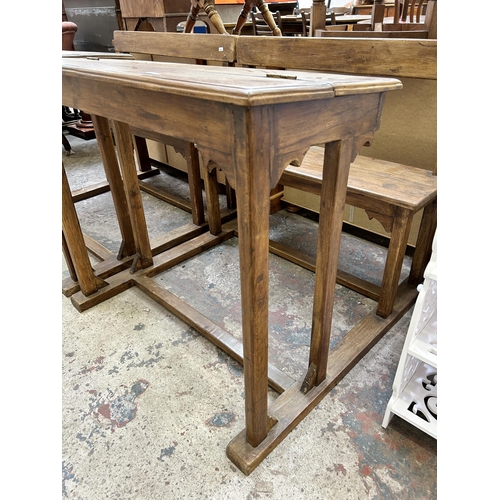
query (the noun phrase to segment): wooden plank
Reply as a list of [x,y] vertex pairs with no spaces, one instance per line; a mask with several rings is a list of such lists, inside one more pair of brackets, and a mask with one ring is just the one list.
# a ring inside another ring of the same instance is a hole
[[356,38],[355,39],[312,37],[260,37],[247,36],[238,38],[237,47],[238,64],[262,67],[282,67],[285,60],[287,69],[298,69],[348,73],[352,74],[437,79],[437,40],[429,40]]
[[[337,268],[337,277],[336,282],[341,285],[345,286],[371,299],[378,301],[380,294],[380,287]],[[292,249],[290,247],[274,241],[270,239],[269,246],[270,252],[315,273],[316,268],[315,259]]]
[[[366,197],[373,200],[367,208],[375,208],[384,204],[398,206],[410,209],[415,212],[427,204],[436,196],[437,186],[437,177],[430,171],[424,169],[364,156],[358,155],[351,165],[349,174],[346,203],[359,206],[360,197]],[[303,190],[318,195],[320,194],[322,179],[324,148],[315,146],[309,149],[300,166],[289,165],[281,177],[281,184]],[[393,215],[391,210],[382,212],[386,215]]]
[[270,429],[266,438],[262,443],[255,447],[249,444],[246,439],[245,430],[241,431],[227,446],[226,453],[229,459],[246,475],[250,474],[286,437],[309,413],[343,378],[376,343],[395,325],[414,303],[418,292],[404,282],[399,287],[393,312],[388,318],[384,319],[377,316],[374,309],[347,333],[344,339],[329,355],[327,376],[323,383],[311,389],[307,394],[303,394],[300,390],[303,381],[298,381],[274,401],[269,408],[269,415],[278,422]]
[[171,57],[188,58],[231,63],[235,61],[236,47],[236,41],[234,36],[230,35],[208,34],[194,34],[189,36],[183,33],[159,32],[133,31],[115,31],[113,43],[117,51],[122,52],[136,53]]
[[[107,181],[103,181],[90,186],[85,187],[77,190],[73,190],[72,193],[73,202],[75,203],[110,191],[109,183]],[[150,170],[142,172],[138,172],[138,178],[143,179],[151,177],[160,173],[158,169],[153,167]]]
[[[243,365],[243,343],[237,339],[218,325],[176,296],[157,283],[148,278],[142,276],[134,278],[134,283],[141,290],[193,328],[241,364]],[[271,364],[269,362],[268,371],[269,377],[268,382],[271,387],[280,393],[291,387],[296,381]]]

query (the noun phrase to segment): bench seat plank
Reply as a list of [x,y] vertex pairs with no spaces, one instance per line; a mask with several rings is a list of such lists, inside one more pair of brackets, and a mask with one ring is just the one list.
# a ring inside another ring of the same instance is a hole
[[[410,209],[415,212],[421,209],[436,197],[437,187],[437,177],[430,171],[397,163],[367,157],[359,155],[351,165],[348,182],[347,203],[351,195],[364,195],[392,205]],[[300,166],[289,165],[285,170],[280,182],[285,186],[298,187],[319,196],[321,189],[324,148],[314,145],[306,154]]]

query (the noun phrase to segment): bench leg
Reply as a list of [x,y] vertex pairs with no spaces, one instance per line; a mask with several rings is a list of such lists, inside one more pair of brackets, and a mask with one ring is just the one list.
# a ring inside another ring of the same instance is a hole
[[396,207],[391,235],[383,277],[376,315],[386,319],[392,312],[401,274],[402,267],[409,236],[413,214],[407,209]]
[[408,281],[409,285],[417,287],[422,282],[425,269],[430,259],[432,251],[432,244],[437,225],[437,199],[425,206],[420,226],[411,267]]

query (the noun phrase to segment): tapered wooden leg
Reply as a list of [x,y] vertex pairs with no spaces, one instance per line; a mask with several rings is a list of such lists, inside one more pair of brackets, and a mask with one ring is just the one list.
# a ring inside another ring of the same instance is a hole
[[401,274],[402,267],[408,241],[413,215],[409,210],[398,207],[395,214],[387,256],[377,310],[377,315],[383,318],[387,318],[392,312]]
[[130,272],[148,267],[153,264],[152,252],[148,233],[139,184],[136,169],[133,148],[132,138],[129,126],[123,122],[113,121],[113,129],[115,133],[115,137],[127,204],[129,212],[136,249],[136,257]]
[[117,257],[119,260],[134,255],[136,252],[131,220],[120,170],[116,154],[114,143],[108,119],[97,115],[92,115],[92,119],[96,135],[97,142],[100,152],[106,177],[109,184],[114,204],[118,222],[122,238],[122,243]]
[[[244,357],[246,437],[248,443],[254,447],[261,443],[267,435],[268,429],[267,402],[268,378],[268,294],[269,213],[270,199],[269,175],[256,175],[255,169],[241,161],[236,170],[236,193],[238,208],[238,238],[240,266]],[[254,161],[263,160],[254,157]]]
[[305,394],[314,385],[320,384],[326,377],[327,369],[336,277],[348,176],[353,145],[352,139],[327,143],[325,149],[318,233],[318,241],[312,327],[309,368],[302,390]]
[[211,234],[216,235],[220,233],[222,229],[218,191],[217,166],[215,163],[210,163],[204,170],[205,186],[205,190],[207,202],[207,212],[209,228]]
[[408,282],[412,286],[416,286],[423,282],[424,271],[430,259],[432,251],[432,244],[437,225],[437,200],[425,206],[418,234]]
[[90,261],[74,204],[72,200],[71,190],[67,178],[63,164],[62,169],[62,218],[63,240],[66,246],[69,264],[75,273],[82,292],[86,297],[96,292],[101,288],[107,285],[105,281],[95,276]]
[[139,171],[144,172],[151,170],[151,164],[148,150],[146,140],[145,138],[133,135],[134,150],[135,149],[139,166]]
[[78,279],[74,265],[71,257],[67,243],[63,231],[62,238],[62,245],[63,253],[71,279],[75,282],[79,281],[78,280]]
[[200,174],[199,153],[196,147],[193,143],[187,143],[185,156],[187,167],[188,180],[193,223],[197,225],[201,225],[205,222],[203,201],[201,179]]

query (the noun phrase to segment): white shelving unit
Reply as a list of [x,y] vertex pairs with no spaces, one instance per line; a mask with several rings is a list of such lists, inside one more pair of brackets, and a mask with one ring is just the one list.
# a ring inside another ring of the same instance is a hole
[[433,242],[431,259],[424,273],[424,283],[418,287],[419,293],[414,309],[393,385],[393,393],[387,406],[382,425],[385,429],[393,416],[397,415],[437,439],[437,230]]

